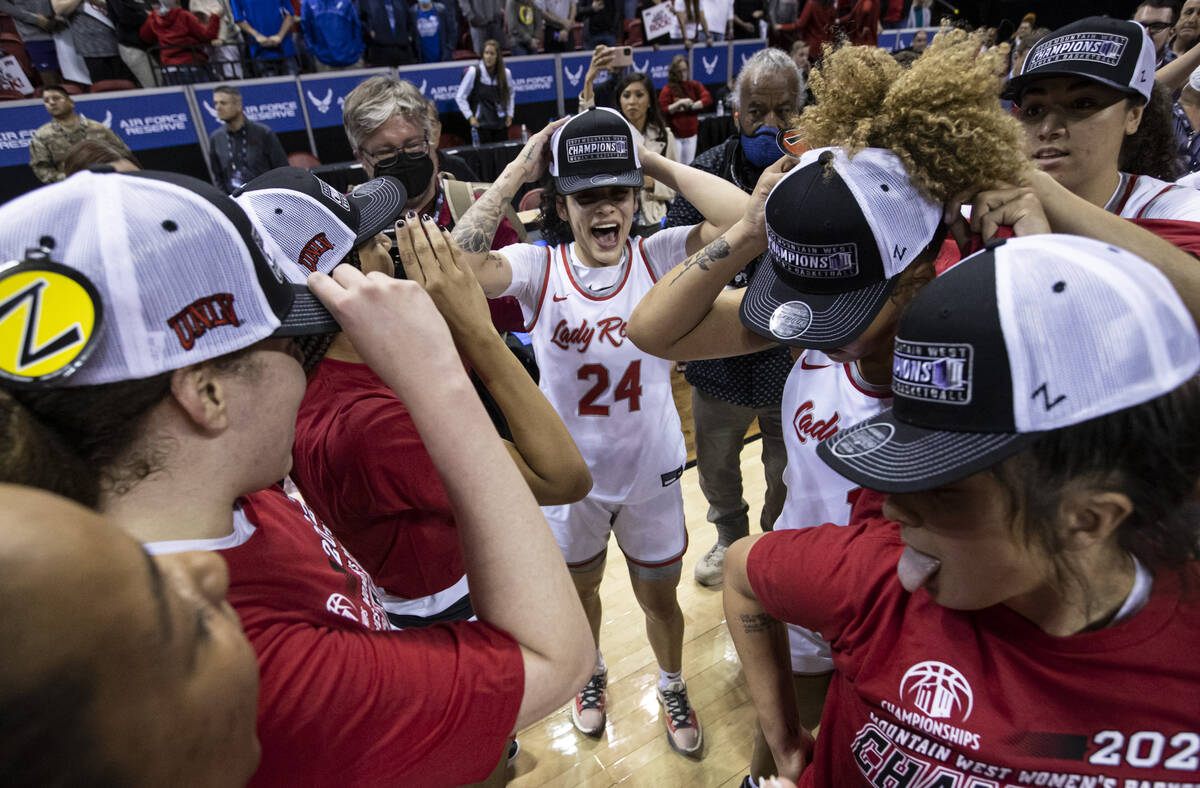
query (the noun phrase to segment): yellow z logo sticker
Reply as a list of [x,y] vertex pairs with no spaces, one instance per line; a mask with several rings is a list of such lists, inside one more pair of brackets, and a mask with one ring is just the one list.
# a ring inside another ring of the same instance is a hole
[[57,264],[40,262],[29,265],[18,265],[0,279],[0,376],[15,383],[34,384],[70,374],[82,364],[91,350],[100,327],[101,307],[95,288],[77,272]]

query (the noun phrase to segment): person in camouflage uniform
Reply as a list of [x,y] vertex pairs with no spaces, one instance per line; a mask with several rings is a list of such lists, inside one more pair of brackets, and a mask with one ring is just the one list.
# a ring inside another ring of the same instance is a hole
[[52,120],[38,129],[34,134],[30,144],[30,164],[37,178],[45,184],[64,179],[64,163],[68,152],[73,145],[85,139],[107,142],[132,156],[132,152],[119,136],[99,122],[93,121],[76,114],[73,101],[66,91],[56,86],[47,86],[43,92],[44,104]]

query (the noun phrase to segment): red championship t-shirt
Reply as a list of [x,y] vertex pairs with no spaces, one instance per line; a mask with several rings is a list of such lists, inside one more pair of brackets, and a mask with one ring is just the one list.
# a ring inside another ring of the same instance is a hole
[[803,773],[800,786],[904,788],[1007,788],[1011,786],[1060,786],[1064,788],[1184,788],[1200,784],[1200,567],[1189,565],[1185,582],[1175,573],[1158,572],[1145,607],[1125,621],[1105,629],[1063,638],[1050,636],[1003,605],[974,612],[957,612],[937,605],[923,589],[909,595],[898,582],[895,567],[903,547],[896,524],[867,515],[844,527],[831,526],[767,533],[750,552],[747,569],[753,590],[770,615],[820,632],[831,644],[836,672],[826,701],[812,766]]
[[452,508],[437,471],[405,406],[367,365],[326,359],[321,362],[310,381],[298,414],[291,475],[306,502],[360,560],[379,586],[390,594],[414,600],[447,589],[461,579],[465,571]]
[[481,781],[496,765],[512,732],[523,693],[524,673],[519,645],[504,631],[480,622],[456,622],[400,632],[391,629],[368,575],[316,516],[275,488],[245,497],[234,514],[234,533],[220,539],[147,544],[152,554],[197,549],[219,552],[228,564],[230,576],[229,598],[259,659],[258,732],[264,756],[250,786],[444,786]]

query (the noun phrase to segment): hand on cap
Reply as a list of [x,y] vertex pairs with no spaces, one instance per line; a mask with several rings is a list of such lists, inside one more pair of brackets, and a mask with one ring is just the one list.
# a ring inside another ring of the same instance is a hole
[[[1015,186],[1004,183],[998,183],[977,192],[965,191],[954,196],[947,202],[943,220],[949,227],[949,232],[964,252],[970,245],[969,232],[978,233],[985,242],[991,240],[1001,226],[1010,226],[1016,236],[1050,233],[1051,229],[1040,199],[1034,189],[1027,185]],[[969,223],[961,213],[962,204],[971,203],[971,214]]]
[[555,130],[567,122],[570,117],[565,117],[552,122],[529,139],[513,164],[521,168],[523,182],[532,182],[538,180],[545,173],[551,158],[550,141]]
[[456,341],[462,344],[486,332],[494,333],[487,302],[480,284],[462,256],[461,251],[448,232],[429,219],[412,218],[396,224],[397,250],[408,279],[419,284],[429,295],[449,326]]
[[743,221],[760,236],[764,244],[766,239],[765,216],[765,205],[770,193],[783,177],[785,173],[797,164],[798,160],[788,156],[783,156],[763,171],[746,206]]
[[402,399],[407,399],[406,392],[433,380],[447,380],[464,372],[445,322],[429,297],[418,283],[394,279],[378,271],[365,274],[350,265],[338,265],[329,276],[319,272],[311,274],[306,281],[310,289],[333,315],[362,358]]

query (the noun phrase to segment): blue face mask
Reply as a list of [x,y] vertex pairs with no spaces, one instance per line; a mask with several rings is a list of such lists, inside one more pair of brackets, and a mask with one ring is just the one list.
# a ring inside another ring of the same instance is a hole
[[742,146],[748,160],[757,167],[766,168],[783,156],[783,152],[777,142],[778,129],[770,126],[763,126],[756,131],[753,136],[741,135]]

